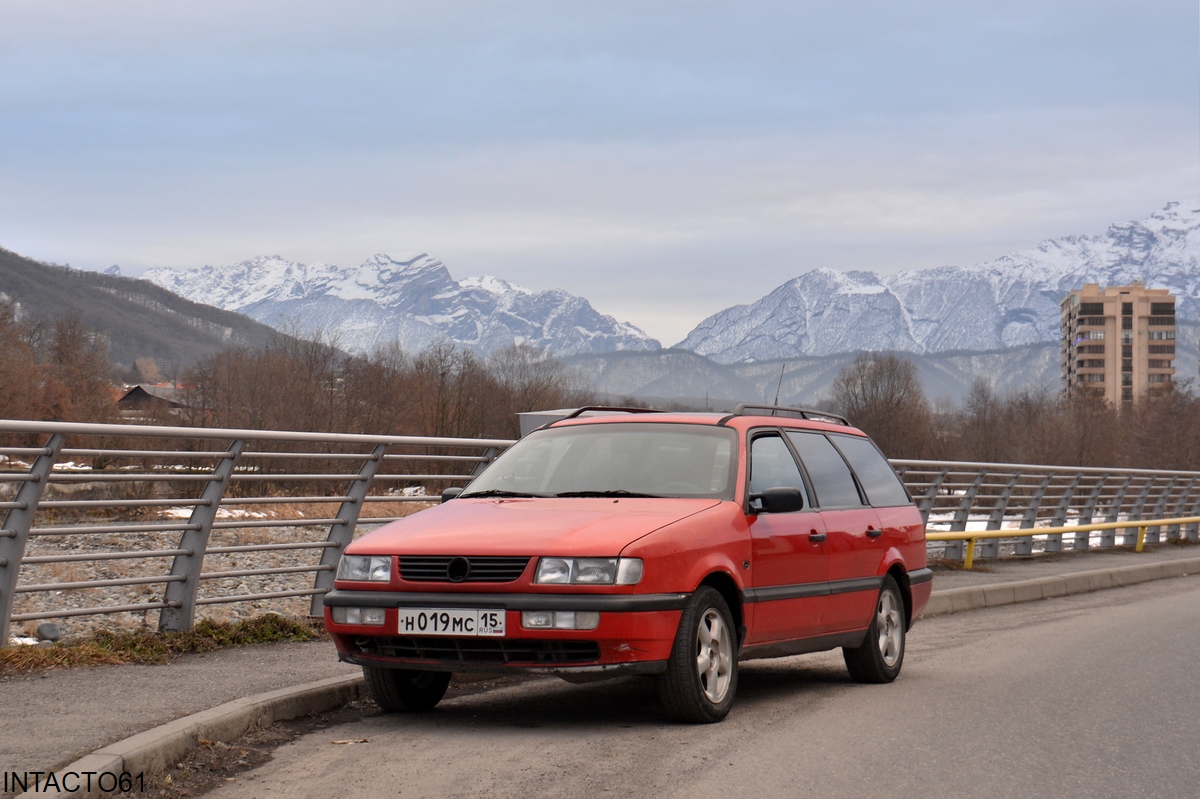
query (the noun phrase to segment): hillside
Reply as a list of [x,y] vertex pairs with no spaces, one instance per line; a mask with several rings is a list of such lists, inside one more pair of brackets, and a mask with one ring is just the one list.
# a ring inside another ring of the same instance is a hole
[[0,291],[19,306],[20,315],[34,320],[50,322],[65,316],[74,316],[108,338],[112,362],[128,367],[137,358],[150,357],[168,374],[229,346],[261,347],[282,335],[271,328],[239,314],[187,300],[147,281],[44,264],[0,248]]
[[[780,404],[812,406],[828,399],[836,373],[853,362],[855,353],[799,357],[747,363],[724,364],[689,351],[675,348],[658,352],[636,352],[575,356],[563,360],[593,383],[603,401],[615,401],[624,395],[646,400],[672,400],[703,407],[706,396],[712,408],[727,408],[738,402],[772,402],[778,387]],[[964,351],[924,354],[899,352],[916,364],[921,385],[930,400],[962,401],[977,378],[983,378],[1001,396],[1025,390],[1057,392],[1060,385],[1059,344],[1041,343],[1000,350],[977,352]],[[1180,323],[1176,380],[1181,382],[1195,379],[1200,361],[1197,345],[1200,338],[1200,325]]]

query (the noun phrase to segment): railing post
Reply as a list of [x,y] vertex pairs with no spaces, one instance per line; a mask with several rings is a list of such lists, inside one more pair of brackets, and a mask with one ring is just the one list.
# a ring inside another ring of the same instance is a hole
[[[1060,527],[1065,525],[1065,521],[1074,493],[1082,478],[1082,473],[1077,473],[1066,486],[1053,515],[1050,523],[1050,527]],[[1062,533],[1048,535],[1045,550],[1047,552],[1062,552]]]
[[[1190,523],[1184,526],[1183,535],[1188,541],[1195,542],[1200,542],[1200,523]],[[1187,515],[1193,517],[1200,516],[1200,496],[1198,496]]]
[[199,580],[212,527],[235,466],[245,447],[245,439],[235,440],[215,468],[201,495],[200,500],[191,513],[188,523],[199,528],[184,530],[178,548],[188,552],[175,556],[170,574],[184,576],[185,580],[168,583],[163,598],[169,606],[160,610],[159,631],[186,631],[194,626]]
[[29,472],[33,479],[23,482],[14,500],[23,505],[9,511],[0,530],[0,646],[8,645],[9,629],[18,577],[30,530],[41,497],[49,480],[50,473],[60,454],[64,439],[63,434],[53,434],[44,448],[44,453],[36,458]]
[[928,517],[934,505],[938,493],[949,472],[949,467],[943,467],[931,481],[925,492],[918,502],[918,507],[924,521],[928,523]]
[[493,447],[485,450],[482,456],[485,459],[477,464],[472,471],[471,477],[476,477],[495,460],[499,452],[497,448]]
[[[1105,519],[1106,523],[1117,522],[1124,502],[1124,498],[1134,478],[1131,474],[1125,478],[1120,487],[1110,502]],[[1101,531],[1100,542],[1100,547],[1105,548],[1115,547],[1116,537],[1116,528]]]
[[[1022,470],[1016,470],[1011,477],[994,504],[986,526],[987,530],[1000,530],[1003,525],[1004,515],[1014,490],[1022,475]],[[999,556],[1000,539],[985,539],[980,546],[979,557],[984,558],[994,558]]]
[[[387,445],[377,445],[364,462],[347,493],[347,498],[340,506],[336,516],[338,520],[330,526],[327,541],[336,545],[323,548],[320,565],[336,568],[344,549],[352,542],[358,519],[371,483],[382,464]],[[336,575],[335,571],[328,569],[316,572],[314,588],[322,591],[311,596],[310,615],[315,616],[323,615],[323,595],[333,588]]]
[[[987,474],[987,469],[981,469],[972,483],[965,492],[956,510],[949,530],[955,532],[964,531],[966,527],[974,501],[979,489]],[[946,543],[944,554],[945,559],[959,559],[964,557],[964,543],[960,541]]]
[[[1080,525],[1091,524],[1100,495],[1109,476],[1106,472],[1099,477],[1080,512],[1078,521]],[[1088,550],[1090,543],[1090,532],[1076,533],[1072,548],[1076,550]]]
[[[1173,508],[1170,515],[1176,518],[1180,518],[1184,516],[1191,493],[1198,481],[1194,476],[1187,484],[1181,493],[1179,500]],[[1167,540],[1172,542],[1180,539],[1180,525],[1176,524],[1167,526]]]
[[[1166,484],[1166,488],[1163,488],[1163,493],[1159,495],[1157,503],[1154,503],[1154,509],[1151,513],[1151,518],[1163,518],[1164,513],[1166,513],[1166,503],[1171,497],[1171,493],[1175,488],[1175,484],[1179,481],[1178,477],[1171,477],[1171,481]],[[1163,524],[1157,524],[1152,528],[1146,528],[1146,543],[1158,543],[1159,533],[1162,533],[1163,528]]]
[[[1045,494],[1056,472],[1050,470],[1044,477],[1032,496],[1024,511],[1020,527],[1023,529],[1032,528],[1036,525],[1037,514]],[[1033,540],[1031,535],[1017,539],[1014,554],[1025,556],[1032,555]]]
[[[1144,516],[1144,508],[1153,486],[1156,481],[1156,477],[1148,477],[1129,515],[1129,520],[1141,520]],[[1135,546],[1138,541],[1138,532],[1139,528],[1135,527],[1122,528],[1122,544],[1126,546]]]

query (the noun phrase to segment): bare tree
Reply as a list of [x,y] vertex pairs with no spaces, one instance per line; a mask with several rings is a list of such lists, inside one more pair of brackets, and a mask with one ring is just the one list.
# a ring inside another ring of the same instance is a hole
[[927,456],[933,444],[932,418],[929,405],[921,388],[913,362],[893,354],[865,353],[858,356],[852,364],[839,372],[833,383],[832,400],[835,410],[849,418],[851,422],[869,434],[889,457],[921,458]]
[[517,437],[521,434],[518,413],[539,410],[545,410],[589,404],[592,398],[591,389],[586,380],[543,351],[527,345],[515,345],[494,351],[486,364],[499,390],[498,422],[506,429],[506,435]]

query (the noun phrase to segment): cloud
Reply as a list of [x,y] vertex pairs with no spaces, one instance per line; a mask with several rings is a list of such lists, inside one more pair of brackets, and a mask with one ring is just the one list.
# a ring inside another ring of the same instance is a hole
[[1197,195],[1195,6],[1184,3],[812,3],[577,3],[557,2],[89,4],[4,3],[0,42],[0,245],[46,259],[98,267],[226,263],[264,253],[352,264],[377,251],[429,251],[443,258],[456,276],[492,272],[534,288],[565,287],[670,342],[730,301],[750,301],[801,271],[820,265],[881,270],[981,260],[1049,236],[1102,230],[1110,221],[1141,216],[1171,199]]

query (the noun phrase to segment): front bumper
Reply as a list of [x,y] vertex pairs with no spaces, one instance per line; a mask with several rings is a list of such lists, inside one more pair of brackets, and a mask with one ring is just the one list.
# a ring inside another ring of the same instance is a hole
[[[665,668],[688,594],[570,594],[459,592],[333,591],[325,596],[325,622],[343,661],[368,666],[475,673],[510,673],[533,672],[596,677],[661,673]],[[401,636],[397,607],[499,609],[507,613],[505,637]],[[522,629],[521,610],[594,611],[601,615],[595,630]],[[339,606],[385,608],[385,623],[380,626],[334,624],[329,608]]]
[[347,606],[395,608],[404,607],[448,607],[501,608],[512,611],[535,610],[592,611],[609,612],[642,612],[668,610],[681,611],[688,599],[689,594],[578,594],[442,592],[352,591],[335,589],[324,596],[325,607]]
[[445,671],[458,673],[507,674],[534,673],[573,677],[589,677],[597,679],[660,674],[667,670],[667,661],[640,661],[625,663],[583,665],[578,666],[564,665],[493,664],[475,663],[468,665],[457,665],[439,661],[414,661],[339,652],[339,660],[356,665],[387,668],[418,669],[425,671]]

